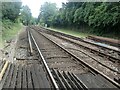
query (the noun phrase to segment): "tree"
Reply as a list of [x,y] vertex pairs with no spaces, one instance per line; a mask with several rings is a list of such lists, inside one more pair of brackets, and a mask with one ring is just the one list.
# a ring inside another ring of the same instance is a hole
[[31,17],[32,17],[31,11],[27,5],[25,6],[23,6],[21,10],[21,20],[24,25],[29,25],[31,21]]
[[40,22],[40,23],[44,23],[48,25],[49,26],[50,26],[53,20],[53,18],[56,14],[57,12],[57,8],[55,3],[52,3],[46,2],[41,6],[40,11],[39,18],[38,18]]
[[37,24],[37,18],[31,17],[30,24],[30,25],[34,25]]
[[12,21],[14,21],[18,18],[20,11],[22,3],[21,4],[20,0],[17,0],[17,2],[2,2],[2,19],[8,19]]

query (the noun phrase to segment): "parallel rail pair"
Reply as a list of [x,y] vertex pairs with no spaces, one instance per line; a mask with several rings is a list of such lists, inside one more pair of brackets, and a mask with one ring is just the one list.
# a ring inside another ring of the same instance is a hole
[[[104,77],[118,87],[120,87],[120,85],[113,80],[108,77],[94,68],[90,66],[90,65],[86,63],[82,60],[81,60],[76,56],[74,55],[70,52],[56,43],[43,35],[43,36],[55,44],[68,53],[79,61],[81,62],[95,72],[98,73]],[[39,48],[37,44],[37,43],[36,41],[36,46],[39,50],[38,50],[40,54],[43,58],[44,59],[43,62],[45,61],[45,60]],[[54,79],[53,80],[52,82],[53,82],[55,88],[57,88],[57,84],[55,82],[54,78],[50,76],[53,76],[51,75],[49,76]],[[34,42],[35,44],[35,40],[33,35],[31,33],[31,38],[32,36]],[[50,74],[50,70],[48,69],[47,73],[49,71]],[[48,63],[45,64],[43,65],[48,65],[46,64]],[[41,35],[42,35],[42,34],[41,33]],[[49,66],[47,66],[47,67],[48,67]],[[47,71],[47,68],[46,69]],[[52,80],[52,79],[51,78],[51,80]]]

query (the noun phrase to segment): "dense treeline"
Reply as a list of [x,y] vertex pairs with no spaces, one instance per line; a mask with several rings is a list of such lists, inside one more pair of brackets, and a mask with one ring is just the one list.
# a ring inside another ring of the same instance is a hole
[[21,15],[20,19],[23,24],[26,25],[30,24],[30,21],[32,16],[31,11],[27,5],[25,6],[23,6],[21,10]]
[[[94,28],[94,32],[106,33],[111,32],[113,31],[118,32],[120,31],[119,24],[120,26],[120,3],[118,2],[67,2],[62,4],[62,8],[59,9],[59,10],[56,8],[53,9],[53,11],[57,10],[55,11],[57,12],[53,12],[48,10],[49,11],[44,11],[44,9],[47,10],[48,8],[52,10],[52,9],[50,6],[50,2],[46,9],[45,3],[43,6],[45,8],[41,8],[41,11],[39,17],[40,23],[45,23],[49,25],[47,26],[62,27],[70,27],[79,28],[84,25]],[[47,16],[47,20],[49,21],[45,21],[46,18],[45,16]],[[52,14],[50,14],[50,12],[52,12]],[[45,19],[43,19],[44,17]],[[49,16],[48,14],[49,13]]]

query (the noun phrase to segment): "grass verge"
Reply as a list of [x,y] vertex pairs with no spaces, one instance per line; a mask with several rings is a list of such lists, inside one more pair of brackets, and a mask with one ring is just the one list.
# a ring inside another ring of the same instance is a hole
[[81,31],[74,29],[68,29],[64,28],[66,29],[62,28],[64,29],[60,28],[50,28],[52,27],[48,28],[48,29],[56,31],[61,32],[75,36],[82,38],[84,38],[90,35],[102,36],[103,37],[111,38],[120,40],[120,33],[114,33],[116,32],[112,33],[114,32],[103,34],[95,33],[83,31]]
[[82,38],[84,38],[88,36],[89,35],[91,34],[87,33],[83,33],[77,30],[65,29],[53,28],[47,28],[54,31],[62,32],[66,34],[68,34]]
[[20,30],[21,30],[22,26],[20,23],[14,23],[8,20],[6,20],[2,22],[2,40],[0,40],[0,44],[1,42],[0,47],[1,49],[4,45],[6,40],[7,41],[10,40],[14,38],[15,38],[15,37]]

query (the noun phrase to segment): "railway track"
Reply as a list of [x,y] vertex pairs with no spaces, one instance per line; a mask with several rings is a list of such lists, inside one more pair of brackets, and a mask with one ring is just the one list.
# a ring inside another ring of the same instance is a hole
[[[110,65],[109,67],[103,64],[101,61],[97,60],[97,58],[92,57],[97,55],[96,54],[92,56],[91,57],[92,54],[90,56],[90,53],[86,53],[86,50],[81,50],[79,49],[79,45],[73,42],[74,41],[69,41],[69,39],[63,38],[62,39],[59,35],[60,39],[64,40],[63,42],[67,44],[62,46],[64,46],[68,49],[69,49],[83,53],[88,56],[88,57],[93,59],[99,63],[112,70],[113,71],[118,72],[116,73],[120,73],[119,70],[119,63],[110,62],[112,63],[109,64],[116,65],[118,66],[115,66],[117,70],[110,68]],[[56,38],[53,37],[55,41],[57,41],[58,40],[58,42],[61,41]],[[110,59],[106,59],[105,57],[103,58],[102,59],[109,62],[111,61],[107,61]],[[76,45],[78,47],[74,48],[73,47],[75,46],[72,46],[72,44]],[[69,42],[71,45],[71,46],[67,45]],[[48,35],[48,37],[52,37],[53,36]],[[92,52],[93,54],[93,51],[91,51]],[[47,35],[47,34],[46,33],[46,35]],[[57,35],[57,37],[58,37],[58,36]],[[84,49],[84,48],[83,47],[83,49]],[[103,56],[102,55],[102,57],[103,57]],[[57,40],[56,40],[56,39],[57,39]]]
[[[89,72],[92,73],[93,76],[99,74],[103,76],[109,80],[111,82],[117,85],[118,87],[119,85],[119,84],[105,75],[101,73],[97,70],[86,63],[76,56],[72,54],[68,51],[59,45],[54,42],[54,41],[49,39],[49,36],[48,38],[44,35],[39,33],[34,30],[31,29],[31,31],[30,29],[31,33],[35,39],[38,44],[39,49],[40,47],[41,52],[45,58],[46,61],[50,70],[52,69],[59,70],[61,72],[65,71],[68,72],[77,74],[78,76],[82,74],[86,74],[86,73],[88,74]],[[38,39],[39,37],[40,39],[40,40]]]
[[[52,32],[52,34],[50,32],[49,35],[47,35],[51,37],[51,36],[54,36],[59,38],[62,39],[60,43],[61,45],[63,44],[61,42],[64,42],[64,43],[66,42],[66,48],[68,48],[69,47],[69,49],[76,50],[76,51],[82,52],[82,53],[86,54],[87,56],[89,56],[90,58],[93,58],[94,60],[97,61],[98,63],[101,63],[103,65],[100,61],[100,60],[99,61],[94,58],[91,56],[92,54],[91,55],[89,53],[92,52],[92,53],[95,53],[95,55],[94,56],[96,56],[97,53],[94,52],[94,50],[92,51],[92,49],[90,49],[90,52],[87,53],[83,53],[86,52],[86,50],[83,51],[83,50],[79,50],[80,44],[75,42],[76,41],[69,38],[66,36],[65,38],[64,35],[63,36],[61,36],[60,35],[59,36],[57,35],[57,36],[55,35],[56,33],[54,33]],[[114,62],[113,63],[111,62],[111,64],[113,64],[114,65],[115,64],[116,65],[117,64],[117,66],[115,66],[117,68],[117,70],[115,70],[113,69],[113,71],[117,72],[117,73],[119,73],[119,62],[118,63],[115,63]],[[68,45],[68,47],[67,47],[67,43],[72,44],[78,47],[77,48],[71,48],[75,46],[71,46],[71,47]],[[104,58],[101,59],[104,59],[104,60],[109,62],[108,60],[109,60],[109,58],[107,58],[107,56],[101,56],[104,57]],[[58,39],[53,37],[54,40],[58,41],[57,43],[59,43],[60,40]],[[105,50],[104,52],[108,53]],[[106,65],[103,66],[107,67]],[[111,68],[108,67],[110,69],[112,70]],[[91,48],[92,46],[88,48]],[[50,36],[50,34],[52,35]],[[85,44],[83,44],[84,46]],[[63,45],[64,47],[65,45]],[[85,48],[83,48],[84,50]],[[119,55],[119,53],[117,53]],[[119,56],[117,58],[119,58]],[[111,52],[109,51],[109,52]],[[67,38],[66,38],[67,37]],[[57,40],[56,39],[57,39]],[[117,61],[116,61],[117,62]],[[111,66],[110,66],[111,67]]]
[[[4,61],[0,62],[0,77],[2,74],[2,79],[0,81],[0,89],[9,89],[7,88],[16,89],[29,89],[46,88],[54,88],[54,84],[52,84],[53,79],[51,82],[49,75],[48,75],[46,70],[45,67],[42,62],[42,58],[39,57],[41,56],[37,56],[38,52],[35,46],[33,46],[32,42],[30,47],[30,42],[31,40],[29,34],[28,35],[26,31],[25,31],[21,33],[19,37],[19,40],[18,40],[15,54],[13,63],[11,62],[8,63],[7,66],[5,65],[6,62]],[[32,51],[31,53],[31,49],[34,49]],[[5,66],[7,67],[5,68],[4,68]],[[32,48],[31,47],[32,45]]]
[[87,90],[90,88],[112,88],[116,89],[120,88],[120,87],[116,82],[112,81],[109,80],[104,77],[94,69],[88,65],[86,64],[77,57],[59,45],[58,45],[53,41],[49,39],[44,35],[37,32],[27,27],[27,30],[22,33],[19,38],[17,45],[13,63],[6,61],[0,61],[0,78],[1,76],[0,85],[0,89],[4,89],[9,88],[16,89],[20,88],[21,89],[39,89],[43,88],[54,89],[60,90],[58,89],[64,89],[68,90],[71,89],[75,89],[80,90],[78,89]]
[[[70,39],[59,35],[60,36],[56,35],[58,36],[54,35],[53,31],[52,34],[52,36],[59,37],[57,38],[52,37],[57,43],[59,43],[67,49],[75,52],[73,52],[73,53],[77,52],[76,53],[82,52],[79,54],[83,53],[83,55],[81,56],[83,56],[87,55],[88,57],[93,59],[93,63],[95,61],[105,67],[109,69],[114,72],[118,72],[116,73],[120,74],[119,61],[118,63],[110,62],[108,57],[106,60],[106,56],[101,56],[103,57],[99,56],[101,57],[98,56],[97,58],[95,51],[94,53],[92,52],[94,51],[90,50],[91,51],[86,53],[86,50],[83,49],[85,48],[81,49],[79,43],[73,42],[75,41]],[[49,35],[47,36],[50,37],[51,39],[51,36]],[[61,40],[57,39],[59,38],[63,40]],[[67,45],[62,45],[65,43]],[[52,33],[48,33],[50,34]],[[95,53],[95,55],[93,54]]]
[[[89,41],[81,39],[81,38],[76,37],[69,35],[59,32],[48,30],[44,29],[44,31],[42,28],[43,32],[44,32],[48,33],[60,38],[68,41],[68,39],[70,43],[71,42],[79,45],[79,46],[84,48],[97,54],[101,56],[103,56],[114,62],[120,62],[120,57],[119,59],[120,55],[120,51],[118,47],[118,49],[115,49],[107,47],[102,46]],[[35,27],[31,27],[34,28],[38,30],[41,28]]]
[[[70,58],[69,58],[64,55],[64,56],[60,55],[58,56],[49,55],[49,56],[47,56],[47,58],[44,56],[45,53],[43,54],[44,51],[47,52],[47,51],[52,53],[55,54],[55,53],[51,52],[50,47],[48,47],[48,45],[47,45],[47,49],[50,49],[45,51],[45,47],[44,48],[42,48],[42,50],[41,49],[40,50],[38,45],[40,45],[40,43],[39,44],[37,44],[38,43],[37,40],[34,38],[34,36],[31,34],[31,37],[33,39],[34,43],[38,49],[41,55],[41,56],[44,60],[45,63],[46,63],[45,65],[47,66],[48,69],[50,68],[52,70],[54,77],[55,78],[60,89],[67,88],[67,89],[72,89],[72,88],[75,88],[77,89],[80,88],[84,90],[84,89],[88,89],[88,87],[85,86],[85,85],[80,83],[81,81],[79,80],[79,78],[76,78],[76,76],[73,74],[75,76],[67,75],[67,74],[65,74],[65,72],[63,73],[68,76],[65,76],[61,73],[61,71],[67,71],[69,74],[71,74],[71,72],[69,72],[70,69],[73,69],[73,67],[75,67],[75,64],[73,64],[71,63],[72,65],[69,65],[69,62],[68,61]],[[63,63],[65,59],[67,60],[67,65],[69,65],[69,66],[66,67],[64,64],[64,63]],[[52,49],[54,49],[53,51],[56,50],[59,48],[55,49],[55,46],[54,45]],[[58,63],[58,64],[61,64],[61,65],[63,64],[63,66],[60,66],[60,65],[54,65]],[[36,37],[37,36],[37,33],[34,33]],[[49,61],[49,64],[48,64],[48,62],[46,63],[46,61]],[[54,63],[55,61],[58,61],[57,63]],[[73,82],[74,79],[76,82]],[[56,60],[54,58],[58,58]],[[51,65],[49,65],[52,62],[52,64]],[[65,79],[68,78],[69,80]],[[46,46],[45,43],[44,46]],[[56,72],[56,69],[57,69],[57,72]],[[43,39],[42,41],[44,41]],[[42,45],[43,43],[41,43]],[[60,54],[60,52],[58,54]],[[53,66],[52,64],[54,64]],[[51,72],[48,70],[49,72]],[[51,79],[51,81],[53,80]],[[63,52],[61,53],[62,54]],[[53,59],[50,59],[53,58]],[[66,69],[69,69],[69,70]],[[76,83],[77,83],[77,86]],[[48,64],[48,66],[47,65]],[[77,66],[79,66],[77,65]],[[48,67],[50,67],[48,68]],[[81,73],[83,73],[81,72]],[[42,39],[42,38],[41,38]],[[43,56],[42,56],[43,55]],[[67,55],[68,56],[68,55]],[[61,57],[62,56],[62,57]],[[45,57],[45,58],[44,57]],[[67,58],[67,59],[66,58]],[[57,60],[58,59],[58,60]],[[58,63],[59,62],[59,63]],[[62,64],[61,64],[62,63]],[[58,69],[57,68],[58,68]],[[79,68],[80,69],[80,68]],[[51,75],[52,76],[52,75]],[[72,87],[73,86],[73,87]],[[55,88],[56,88],[56,87]]]
[[[88,68],[86,68],[80,63],[75,61],[77,61],[76,59],[72,57],[68,54],[65,52],[60,48],[52,42],[41,35],[38,35],[40,34],[36,32],[31,30],[33,35],[34,35],[35,39],[38,44],[41,51],[46,60],[46,61],[48,64],[49,68],[54,68],[60,70],[71,71],[75,73],[79,73],[83,72],[84,73],[88,72]],[[40,40],[36,38],[40,38],[42,40]],[[74,69],[75,67],[75,71]]]

